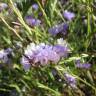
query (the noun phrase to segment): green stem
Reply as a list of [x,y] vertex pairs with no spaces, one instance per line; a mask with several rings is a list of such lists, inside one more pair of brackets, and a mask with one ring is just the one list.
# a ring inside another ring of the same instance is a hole
[[23,41],[23,38],[17,33],[15,29],[14,29],[6,22],[4,18],[0,15],[0,18],[8,28],[9,29],[15,33],[18,38],[22,41]]
[[50,21],[49,21],[47,16],[45,12],[40,3],[39,0],[36,0],[44,16],[46,20],[48,25],[49,25],[50,28],[51,26]]

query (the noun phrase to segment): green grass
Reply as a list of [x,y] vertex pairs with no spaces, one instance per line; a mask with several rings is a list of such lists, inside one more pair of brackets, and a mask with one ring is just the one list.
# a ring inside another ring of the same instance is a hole
[[[3,95],[6,96],[12,96],[12,92],[15,90],[17,94],[18,95],[13,95],[16,96],[96,96],[96,12],[94,6],[96,6],[96,2],[93,0],[65,0],[68,1],[63,4],[60,3],[60,0],[46,0],[46,2],[43,7],[41,2],[38,1],[40,0],[33,0],[33,3],[29,0],[21,0],[19,3],[18,0],[1,0],[0,2],[5,2],[7,3],[9,7],[1,12],[0,15],[0,48],[1,50],[5,48],[12,48],[15,54],[13,55],[12,60],[12,64],[8,65],[7,63],[5,66],[0,60],[0,66],[4,65],[3,66],[4,67],[0,67],[0,95],[3,94],[7,94],[8,91],[8,95]],[[69,44],[71,51],[69,54],[68,58],[61,59],[59,63],[54,65],[51,64],[48,66],[37,68],[32,67],[29,71],[25,71],[20,63],[20,59],[24,53],[25,48],[32,42],[38,44],[43,42],[47,44],[51,44],[55,45],[57,42],[57,37],[54,37],[48,33],[48,29],[55,25],[56,25],[62,22],[66,22],[69,24],[69,28],[67,36],[63,37],[65,41]],[[31,27],[26,23],[24,18],[29,14],[35,14],[34,17],[37,18],[41,19],[43,23],[39,26],[33,27]],[[76,77],[77,83],[77,88],[75,89],[70,87],[66,82],[64,75],[66,72],[70,74],[75,77]],[[75,60],[76,60],[79,59],[83,62],[87,62],[91,63],[91,68],[87,70],[85,69],[80,69],[76,68],[75,64]],[[75,13],[75,18],[70,22],[65,19],[62,14],[66,9]],[[31,6],[30,1],[32,4],[36,3],[40,6],[39,7],[38,11],[31,10]],[[16,49],[16,42],[21,42],[23,47],[22,48]],[[57,74],[55,77],[52,73],[53,69],[56,70]],[[14,7],[14,2],[18,2],[19,7]],[[18,21],[20,25],[16,25],[12,24],[12,22],[16,22]],[[38,16],[39,12],[42,12],[42,17]],[[11,12],[9,15],[9,10],[11,10]]]

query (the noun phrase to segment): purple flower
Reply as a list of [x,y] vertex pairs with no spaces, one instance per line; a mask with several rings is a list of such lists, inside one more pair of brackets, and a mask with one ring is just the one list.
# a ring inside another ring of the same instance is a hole
[[67,73],[64,74],[65,80],[72,88],[76,88],[76,78],[73,76]]
[[81,68],[88,69],[91,67],[91,64],[87,63],[82,63],[84,64],[78,63],[76,65],[77,68]]
[[4,63],[5,63],[9,64],[11,60],[9,56],[12,54],[13,50],[10,48],[6,48],[8,49],[2,50],[0,52],[0,60]]
[[39,6],[38,8],[38,3],[37,5],[36,3],[32,5],[32,7],[34,10],[38,10]]
[[27,24],[31,26],[32,27],[40,25],[41,21],[38,19],[36,19],[31,16],[26,16],[25,19]]
[[4,50],[1,50],[0,53],[0,59],[1,59],[6,55],[4,51]]
[[36,56],[36,58],[35,63],[40,61],[41,65],[46,64],[48,64],[49,61],[56,63],[60,60],[60,56],[54,51],[53,50],[48,48],[49,49],[45,48],[42,50],[41,49],[41,53],[40,51]]
[[48,31],[51,35],[55,36],[60,33],[63,35],[66,35],[67,33],[68,28],[68,24],[66,23],[67,24],[63,23],[62,24],[56,25],[49,29]]
[[89,69],[91,66],[91,64],[89,63],[81,63],[80,60],[76,60],[76,67],[79,68]]
[[59,57],[65,57],[69,54],[68,53],[69,48],[67,46],[55,45],[53,49],[61,56]]
[[21,59],[21,64],[23,64],[23,66],[24,70],[28,70],[30,68],[31,64],[29,62],[28,57],[27,59],[24,55]]
[[10,48],[6,48],[8,49],[5,49],[5,53],[7,54],[11,54],[13,51],[14,50]]
[[9,6],[5,3],[1,3],[0,6],[0,12],[8,7]]
[[[60,59],[61,57],[62,59],[63,55],[65,56],[64,52],[65,53],[67,54],[68,53],[64,51],[68,51],[64,49],[66,48],[62,48],[65,46],[61,46],[61,48],[59,44],[58,46],[60,47],[56,47],[55,45],[55,47],[51,45],[47,45],[43,43],[42,43],[38,45],[37,45],[33,43],[29,44],[31,45],[28,45],[26,49],[24,54],[21,59],[21,64],[23,64],[24,69],[30,69],[28,68],[32,65],[33,66],[38,66],[42,65],[43,66],[48,64],[52,62],[53,63],[57,63]],[[62,55],[61,53],[62,51]]]
[[71,21],[75,16],[75,14],[71,12],[66,10],[63,14],[63,15],[67,20]]

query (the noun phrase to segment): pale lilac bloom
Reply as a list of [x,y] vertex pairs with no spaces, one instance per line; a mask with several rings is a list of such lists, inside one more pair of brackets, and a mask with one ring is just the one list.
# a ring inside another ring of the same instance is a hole
[[64,74],[65,80],[72,88],[76,88],[76,78],[73,76],[67,73]]
[[34,10],[38,10],[39,7],[38,4],[37,5],[36,3],[32,5],[32,7]]
[[68,53],[69,48],[65,46],[57,45],[56,46],[55,44],[54,49],[60,56],[61,57],[65,57],[69,54]]
[[8,48],[6,50],[5,48],[5,53],[10,54],[14,51],[12,50],[14,49]]
[[7,63],[7,64],[11,61],[9,57],[9,55],[12,55],[13,50],[10,48],[6,48],[8,49],[2,50],[0,52],[0,59],[3,63]]
[[48,59],[53,62],[56,63],[60,60],[60,56],[57,52],[53,50],[49,50],[48,53]]
[[46,64],[48,64],[48,62],[53,61],[51,62],[57,63],[58,62],[60,58],[58,54],[52,50],[47,49],[49,50],[45,49],[43,50],[39,53],[36,55],[36,61],[39,62],[40,60],[41,65]]
[[23,66],[24,70],[28,70],[30,67],[31,66],[29,62],[28,57],[27,59],[24,55],[21,59],[21,64],[23,64]]
[[82,63],[84,64],[80,63],[77,63],[76,66],[77,68],[81,68],[88,69],[91,67],[91,64],[87,63]]
[[34,63],[35,62],[36,63],[40,62],[41,66],[42,65],[48,64],[48,60],[47,55],[48,57],[48,52],[45,51],[47,50],[42,50],[42,51],[38,53],[35,57]]
[[5,3],[1,3],[0,6],[0,11],[1,11],[7,8],[9,6]]
[[91,64],[89,63],[81,63],[80,60],[76,60],[76,67],[79,68],[89,69],[91,66]]
[[80,68],[89,69],[91,66],[92,65],[88,63],[80,64],[79,63],[75,65],[77,66],[75,67]]
[[75,17],[75,14],[72,12],[65,10],[63,14],[64,18],[65,18],[70,21]]
[[8,54],[4,51],[6,50],[1,50],[0,53],[0,61],[4,62],[2,63],[7,63],[8,59],[8,55],[7,57]]
[[3,57],[7,55],[4,51],[5,50],[1,50],[0,53],[0,59],[1,59],[5,58]]
[[67,57],[69,52],[71,51],[69,48],[69,46],[67,42],[62,38],[58,38],[60,39],[57,39],[57,45],[55,45],[53,49],[62,57]]
[[[43,66],[48,64],[52,62],[53,63],[57,63],[60,59],[61,57],[62,59],[63,55],[65,56],[64,52],[65,53],[67,54],[65,48],[62,48],[65,46],[61,46],[61,48],[59,44],[59,47],[56,47],[55,45],[55,47],[51,45],[47,45],[43,43],[42,43],[38,45],[37,45],[33,43],[29,44],[31,45],[28,45],[25,51],[23,57],[22,55],[21,64],[24,65],[22,66],[26,68],[23,69],[25,69],[29,68],[31,64],[33,66],[38,66],[42,65]],[[62,51],[62,55],[61,53]],[[25,67],[27,66],[27,68]]]
[[25,19],[27,24],[33,27],[35,26],[39,26],[41,23],[42,22],[38,19],[36,19],[31,16],[26,16]]
[[66,23],[62,23],[57,25],[56,25],[50,28],[48,31],[51,35],[55,36],[60,33],[63,35],[66,35],[67,33],[68,28],[68,24]]

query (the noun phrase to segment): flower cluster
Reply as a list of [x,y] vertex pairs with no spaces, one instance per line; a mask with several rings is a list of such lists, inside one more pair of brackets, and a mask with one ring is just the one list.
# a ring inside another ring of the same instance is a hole
[[38,4],[37,5],[36,3],[32,5],[32,7],[34,10],[38,10],[39,7]]
[[65,10],[63,14],[64,18],[70,21],[75,17],[75,14],[72,12]]
[[65,80],[72,88],[76,88],[76,78],[73,76],[67,73],[64,74]]
[[2,63],[8,63],[6,64],[10,63],[11,59],[10,60],[10,55],[11,55],[13,50],[10,48],[4,50],[2,49],[0,52],[0,61],[4,62]]
[[76,63],[76,67],[79,68],[89,69],[91,66],[91,64],[89,63],[81,63],[80,60],[77,60]]
[[0,11],[1,13],[4,9],[8,8],[8,5],[5,3],[0,3]]
[[38,19],[36,19],[31,16],[26,16],[25,19],[27,24],[32,27],[37,26],[41,24],[41,21]]
[[28,48],[26,49],[24,54],[21,59],[21,65],[22,63],[25,70],[29,69],[31,65],[34,66],[41,66],[42,64],[42,66],[47,64],[50,63],[56,63],[61,59],[59,58],[65,57],[66,57],[66,56],[68,52],[68,47],[66,46],[57,45],[53,46],[51,45],[47,45],[43,43],[42,43],[38,45],[37,45],[33,43],[32,43],[26,47]]
[[56,25],[51,28],[48,30],[51,35],[55,36],[60,33],[60,34],[64,35],[63,36],[67,34],[68,26],[68,24],[66,23],[63,23]]

